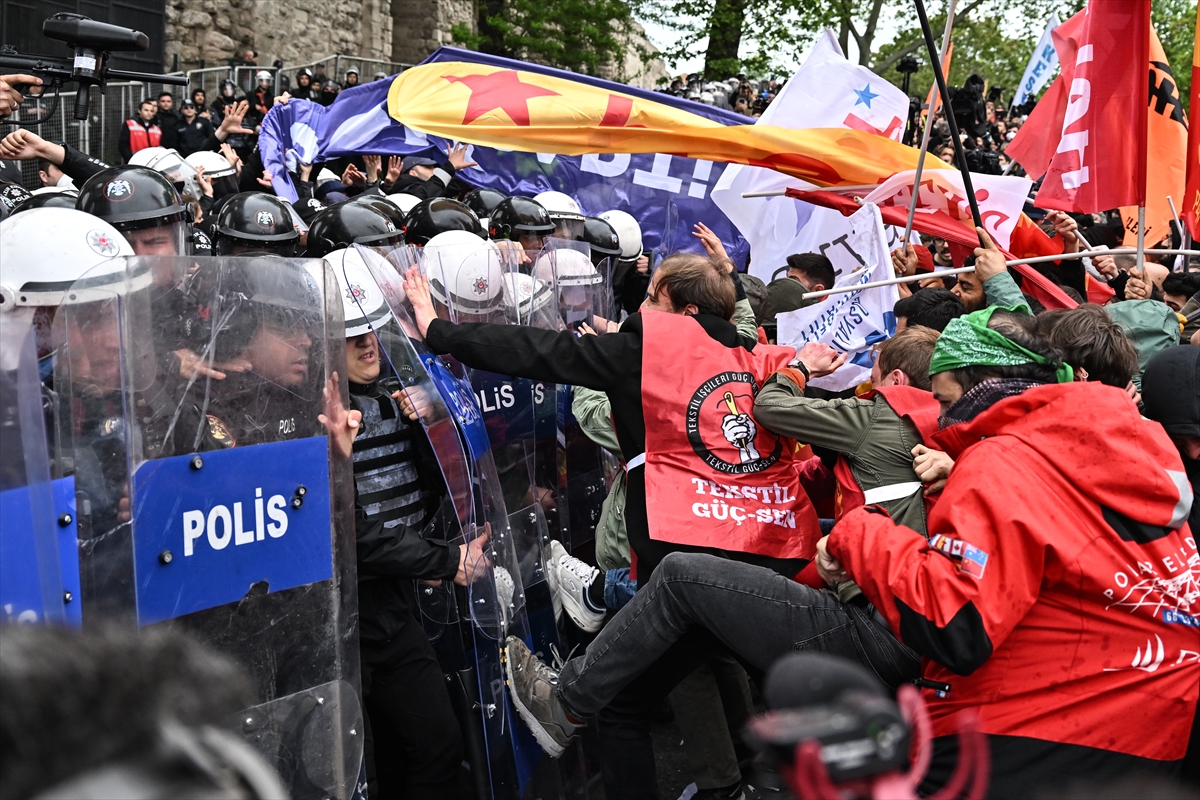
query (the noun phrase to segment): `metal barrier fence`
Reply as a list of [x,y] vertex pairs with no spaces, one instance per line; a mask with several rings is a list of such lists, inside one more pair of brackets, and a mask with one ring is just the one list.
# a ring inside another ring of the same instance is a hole
[[[264,69],[273,75],[273,86],[278,92],[283,76],[291,84],[297,71],[305,67],[312,69],[319,64],[325,65],[327,76],[342,84],[345,70],[353,66],[360,70],[360,83],[369,82],[377,71],[393,75],[412,65],[338,54],[334,54],[305,64],[286,65],[281,68],[252,66],[218,67],[187,71],[188,87],[169,86],[157,83],[129,82],[109,82],[105,92],[92,91],[90,120],[74,121],[72,113],[76,92],[62,92],[59,97],[59,106],[53,117],[32,130],[45,140],[66,143],[109,164],[121,163],[117,143],[121,126],[134,115],[142,99],[156,99],[162,91],[169,91],[176,97],[175,108],[197,88],[205,90],[207,104],[211,106],[225,80],[233,80],[242,95],[252,92],[256,85],[255,74]],[[28,98],[21,108],[9,121],[28,121],[42,116],[51,108],[52,97]],[[22,175],[27,189],[39,188],[36,161],[22,163]],[[18,128],[14,125],[0,125],[0,137]]]

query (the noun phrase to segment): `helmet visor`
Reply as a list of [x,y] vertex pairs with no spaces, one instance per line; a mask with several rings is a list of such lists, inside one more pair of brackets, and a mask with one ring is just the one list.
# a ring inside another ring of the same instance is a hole
[[190,226],[177,213],[168,217],[125,223],[115,225],[132,247],[135,254],[142,256],[183,256],[189,254],[188,238]]

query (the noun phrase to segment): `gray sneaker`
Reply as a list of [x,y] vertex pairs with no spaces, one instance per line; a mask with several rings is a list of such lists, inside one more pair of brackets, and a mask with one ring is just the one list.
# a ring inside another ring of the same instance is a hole
[[539,745],[552,757],[556,758],[562,755],[574,735],[574,727],[568,722],[556,695],[558,673],[542,662],[534,655],[519,637],[509,636],[502,651],[507,680],[512,700],[520,716],[530,729]]

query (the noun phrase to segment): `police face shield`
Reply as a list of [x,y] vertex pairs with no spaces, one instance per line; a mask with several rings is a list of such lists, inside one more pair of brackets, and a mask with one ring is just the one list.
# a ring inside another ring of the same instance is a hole
[[180,630],[238,660],[250,671],[259,702],[230,723],[277,768],[294,796],[350,796],[359,774],[362,736],[355,632],[355,596],[339,587],[355,585],[353,515],[333,499],[351,494],[348,456],[340,450],[337,425],[330,431],[319,419],[345,420],[346,385],[332,376],[344,357],[340,301],[323,262],[269,258],[209,258],[191,275],[196,260],[132,258],[127,261],[125,284],[104,297],[83,278],[71,288],[57,318],[68,345],[56,362],[55,385],[71,415],[60,444],[74,465],[80,513],[84,624],[106,617],[139,626],[163,626]]
[[[23,624],[64,621],[67,613],[60,565],[76,558],[74,535],[60,541],[51,485],[48,443],[34,331],[27,321],[0,311],[0,520],[0,622]],[[60,555],[59,545],[69,548]]]
[[598,334],[606,333],[608,320],[613,316],[611,306],[611,293],[606,276],[593,265],[590,256],[590,249],[586,243],[552,239],[534,261],[532,276],[554,287],[558,315],[564,327],[577,331],[591,330]]
[[504,321],[503,282],[508,256],[492,243],[467,232],[452,232],[438,237],[451,237],[459,241],[444,245],[428,244],[422,250],[424,270],[430,282],[431,291],[440,317],[455,322],[487,322],[500,323]]
[[201,192],[196,169],[188,163],[175,150],[168,150],[162,154],[149,166],[164,175],[168,180],[172,182],[180,193],[198,197]]
[[187,255],[190,251],[189,240],[190,227],[180,214],[167,217],[128,223],[118,223],[114,225],[132,246],[135,253],[142,256],[153,256],[166,257]]
[[551,238],[569,241],[585,241],[585,220],[582,215],[551,212],[550,216],[555,225]]

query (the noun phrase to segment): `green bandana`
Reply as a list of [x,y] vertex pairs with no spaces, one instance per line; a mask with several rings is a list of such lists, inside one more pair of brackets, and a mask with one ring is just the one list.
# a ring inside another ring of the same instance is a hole
[[[936,344],[929,368],[929,375],[970,366],[1016,366],[1031,363],[1055,367],[1056,362],[1025,348],[987,326],[990,318],[997,307],[990,307],[955,319],[948,324]],[[1056,376],[1059,383],[1071,382],[1073,378],[1073,369],[1063,362],[1057,366]]]

